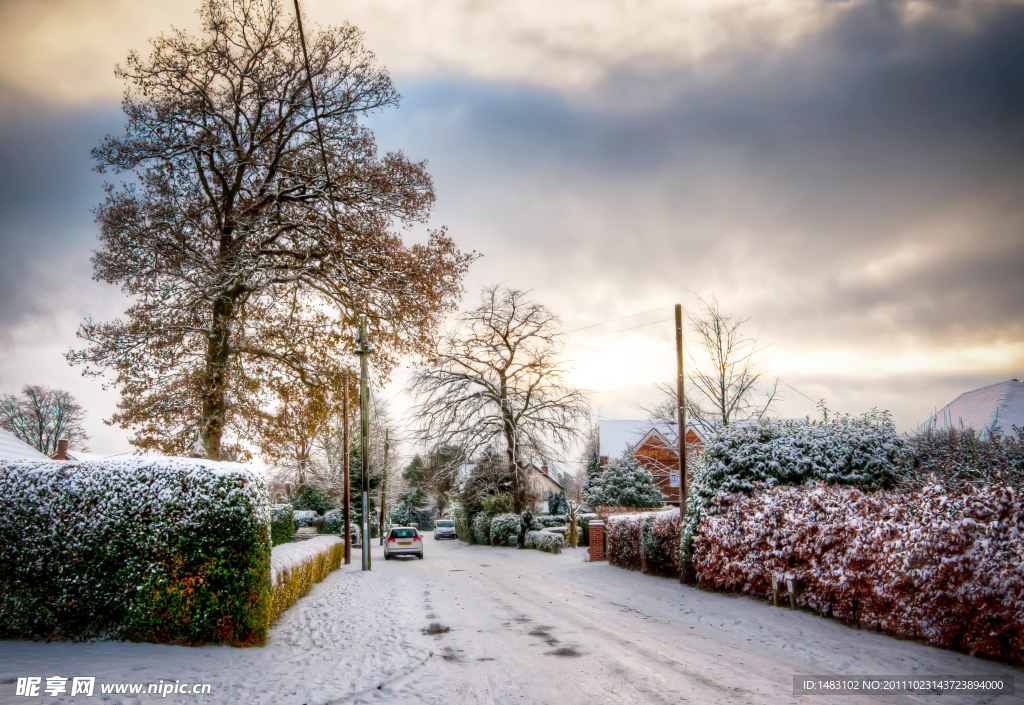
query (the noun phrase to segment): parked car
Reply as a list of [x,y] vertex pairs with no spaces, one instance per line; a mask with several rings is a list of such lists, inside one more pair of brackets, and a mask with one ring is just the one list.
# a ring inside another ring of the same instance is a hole
[[434,540],[443,539],[457,539],[455,524],[454,520],[436,520],[433,535]]
[[293,541],[301,541],[310,539],[318,535],[318,531],[315,527],[309,526],[311,527],[299,527],[293,537]]
[[423,559],[423,545],[422,538],[417,529],[412,527],[393,527],[388,534],[384,549],[384,559],[388,560],[397,555],[414,555],[419,559]]

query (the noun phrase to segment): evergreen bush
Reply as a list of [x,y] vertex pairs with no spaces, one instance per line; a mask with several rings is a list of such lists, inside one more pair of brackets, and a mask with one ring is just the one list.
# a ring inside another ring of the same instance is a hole
[[598,481],[590,487],[586,501],[590,507],[613,506],[637,508],[653,508],[663,505],[663,496],[650,473],[631,453],[626,453],[623,457],[608,464]]
[[296,528],[309,527],[313,525],[313,522],[317,515],[314,510],[295,510],[293,513],[293,518]]
[[271,528],[272,546],[274,546],[292,541],[292,537],[295,533],[296,529],[294,518],[294,509],[290,503],[272,505],[270,514],[271,520]]
[[268,491],[262,476],[240,465],[192,459],[129,459],[77,463],[45,462],[0,463],[0,638],[111,638],[174,644],[226,643],[240,645],[262,644],[269,623],[271,530]]
[[507,513],[496,516],[491,520],[490,533],[492,545],[499,546],[503,545],[506,546],[514,547],[518,544],[519,522],[519,516],[512,513]]
[[473,517],[472,524],[472,537],[474,543],[482,545],[490,545],[490,520],[488,516],[482,512]]
[[324,534],[338,535],[343,537],[344,529],[344,517],[341,509],[334,509],[328,511],[323,518],[323,525],[321,531]]
[[481,500],[482,511],[489,516],[495,516],[501,514],[509,513],[513,511],[513,503],[511,494],[503,492],[488,495]]

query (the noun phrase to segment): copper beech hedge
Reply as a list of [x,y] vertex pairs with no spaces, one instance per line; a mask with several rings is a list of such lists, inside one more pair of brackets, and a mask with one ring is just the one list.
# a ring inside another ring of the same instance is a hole
[[680,518],[678,510],[672,509],[668,511],[609,515],[605,521],[608,540],[608,561],[612,565],[655,575],[675,577],[679,572]]
[[953,495],[935,484],[915,493],[892,491],[865,492],[822,484],[762,489],[752,494],[719,494],[694,537],[693,563],[698,579],[705,587],[770,596],[772,574],[789,573],[798,580],[798,604],[851,625],[924,641],[932,645],[1016,664],[1024,663],[1024,504],[1010,487],[986,488]]

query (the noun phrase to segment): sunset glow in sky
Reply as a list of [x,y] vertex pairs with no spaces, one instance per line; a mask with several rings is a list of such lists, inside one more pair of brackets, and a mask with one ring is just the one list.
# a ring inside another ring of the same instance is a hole
[[[477,2],[470,0],[309,0],[303,10],[310,24],[355,23],[405,98],[400,108],[369,118],[382,150],[401,149],[414,160],[427,159],[439,195],[430,226],[446,225],[460,247],[482,253],[467,281],[466,305],[474,305],[480,287],[497,281],[528,290],[560,315],[570,335],[566,351],[576,384],[591,389],[601,415],[612,418],[642,417],[658,383],[674,375],[671,305],[713,296],[760,334],[765,367],[787,383],[777,414],[788,417],[813,414],[819,397],[841,413],[890,408],[901,428],[910,429],[962,392],[1024,374],[1024,3],[1011,1],[595,0]],[[102,177],[92,172],[88,152],[105,134],[124,128],[114,64],[170,26],[197,28],[192,0],[0,2],[0,393],[16,392],[26,382],[71,390],[88,410],[93,451],[127,450],[127,431],[102,425],[118,398],[67,365],[61,354],[76,344],[75,328],[86,315],[103,321],[121,314],[126,301],[114,287],[91,281],[90,252],[98,243],[90,209],[102,199]],[[385,392],[402,412],[401,372]],[[650,314],[600,327],[587,326],[654,309]]]

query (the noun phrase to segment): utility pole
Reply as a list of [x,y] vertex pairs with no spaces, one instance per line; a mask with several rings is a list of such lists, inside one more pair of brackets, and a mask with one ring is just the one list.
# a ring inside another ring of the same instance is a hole
[[369,496],[369,414],[368,373],[368,355],[374,352],[373,347],[368,343],[366,328],[366,315],[360,314],[359,329],[357,340],[359,347],[356,352],[360,359],[360,431],[361,435],[360,456],[361,469],[362,531],[362,570],[367,571],[371,570],[370,551],[370,519]]
[[[680,499],[680,523],[685,522],[687,507],[687,472],[685,391],[683,347],[683,321],[681,304],[675,304],[676,343],[677,371],[677,405]],[[680,562],[680,582],[689,583],[689,565]]]
[[344,564],[351,564],[351,511],[350,462],[349,402],[349,391],[350,375],[347,367],[344,372],[343,407],[343,497],[344,543]]
[[384,454],[382,483],[381,488],[381,505],[379,527],[380,546],[383,546],[385,517],[386,487],[386,483],[388,472],[389,429],[385,429]]

